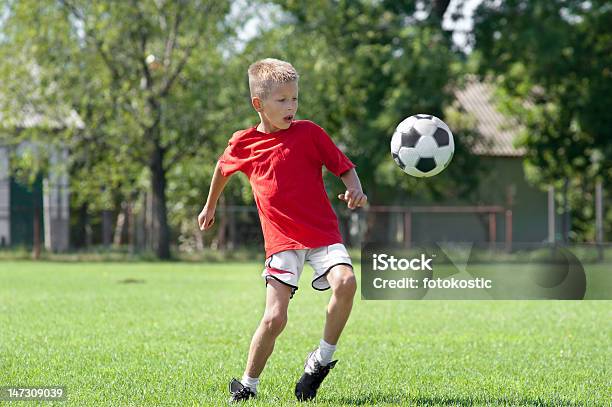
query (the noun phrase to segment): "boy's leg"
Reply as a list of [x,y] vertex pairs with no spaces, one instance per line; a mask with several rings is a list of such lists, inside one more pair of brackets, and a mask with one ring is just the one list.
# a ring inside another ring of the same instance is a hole
[[341,264],[333,267],[327,275],[327,279],[332,290],[332,295],[328,305],[323,340],[329,344],[336,345],[351,312],[353,301],[357,286],[355,277],[351,267],[345,264]]
[[[351,312],[353,300],[356,290],[356,282],[353,272],[352,267],[347,264],[337,264],[330,269],[325,278],[333,292],[327,309],[327,314],[323,337],[318,348],[308,355],[304,368],[304,372],[296,384],[295,393],[298,400],[305,401],[313,399],[316,395],[319,387],[329,372],[335,365],[337,361],[331,360],[340,336]],[[317,289],[323,289],[321,285],[317,288],[314,281],[312,286]],[[346,259],[343,261],[351,261]]]
[[298,287],[299,278],[303,269],[305,250],[288,250],[273,254],[267,259],[262,275],[266,282],[266,305],[263,317],[251,341],[247,363],[241,382],[233,378],[230,384],[231,402],[246,400],[256,396],[259,377],[263,370],[269,357],[273,351],[276,339],[283,330],[287,322],[287,312],[289,301]]
[[284,328],[287,322],[287,312],[289,301],[291,296],[292,288],[270,277],[267,282],[266,307],[262,320],[253,337],[251,342],[247,364],[244,375],[253,378],[258,378],[263,370],[266,363],[273,350],[276,339]]

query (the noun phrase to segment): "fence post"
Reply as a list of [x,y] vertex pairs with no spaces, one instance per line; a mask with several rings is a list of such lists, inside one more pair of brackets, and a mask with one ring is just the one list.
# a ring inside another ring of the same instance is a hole
[[513,229],[512,225],[513,219],[513,214],[511,209],[506,209],[505,213],[506,219],[505,224],[506,222],[506,230],[505,243],[507,253],[512,251]]
[[603,194],[602,181],[598,180],[596,183],[595,199],[596,231],[596,241],[598,252],[598,261],[602,263],[604,259],[603,240]]
[[412,245],[412,213],[409,209],[404,212],[404,245],[406,249],[410,249]]
[[555,195],[554,186],[548,186],[548,241],[551,245],[555,243],[555,216],[556,218],[555,209]]
[[489,235],[489,245],[490,249],[494,249],[494,244],[496,241],[496,216],[495,212],[490,212],[488,217]]
[[37,261],[40,257],[41,251],[41,244],[40,221],[40,208],[38,204],[34,202],[33,209],[33,245],[32,258]]

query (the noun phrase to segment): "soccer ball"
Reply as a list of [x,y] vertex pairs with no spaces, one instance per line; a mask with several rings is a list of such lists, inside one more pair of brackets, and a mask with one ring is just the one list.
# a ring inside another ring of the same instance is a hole
[[441,120],[435,116],[423,114],[418,114],[409,117],[401,122],[397,127],[391,139],[391,150],[392,156],[397,165],[407,174],[417,177],[430,177],[440,173],[447,167],[451,160],[454,152],[454,141],[452,133],[448,126]]

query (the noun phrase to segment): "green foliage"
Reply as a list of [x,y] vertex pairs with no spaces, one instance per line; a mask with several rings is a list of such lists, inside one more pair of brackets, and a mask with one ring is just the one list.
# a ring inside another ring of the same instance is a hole
[[476,11],[474,33],[481,75],[493,75],[498,87],[503,109],[521,124],[524,130],[518,144],[527,148],[526,171],[532,181],[540,185],[554,185],[561,189],[565,179],[569,179],[573,188],[569,197],[575,210],[578,239],[593,238],[593,212],[584,201],[592,194],[595,180],[603,180],[605,189],[609,191],[612,187],[612,161],[604,157],[612,157],[612,145],[609,141],[612,119],[607,110],[612,104],[612,57],[609,24],[612,18],[612,7],[605,1],[539,1],[510,0],[502,2],[486,1]]
[[[324,126],[355,163],[371,201],[378,203],[406,202],[416,196],[426,199],[466,199],[476,189],[479,161],[470,159],[470,146],[479,135],[471,131],[461,111],[451,105],[453,89],[462,73],[462,58],[453,49],[449,33],[441,29],[440,18],[448,4],[444,1],[429,2],[415,1],[245,1],[244,8],[229,19],[230,1],[156,1],[17,0],[6,2],[0,40],[0,81],[3,86],[0,108],[4,119],[3,142],[15,145],[26,140],[70,150],[71,206],[88,205],[90,211],[118,209],[122,201],[136,201],[143,192],[152,190],[156,153],[161,151],[169,221],[179,234],[192,235],[196,214],[206,197],[213,165],[233,132],[257,123],[257,115],[250,106],[246,77],[247,65],[263,57],[277,57],[291,61],[301,73],[300,115]],[[389,142],[395,126],[408,115],[427,112],[447,120],[457,139],[453,164],[438,177],[420,180],[406,176],[390,159]],[[26,178],[48,170],[46,155],[15,155],[12,167]],[[253,203],[247,180],[240,175],[229,184],[224,195],[228,204]],[[252,14],[257,9],[263,26],[245,45],[236,39],[236,31]],[[20,117],[31,112],[49,120],[23,130]],[[338,180],[332,180],[332,196],[342,187]],[[83,123],[66,121],[75,111]]]
[[[433,14],[421,21],[413,16],[418,2],[406,1],[400,6],[395,2],[343,1],[331,2],[322,0],[309,2],[275,2],[280,7],[274,27],[251,41],[244,52],[253,60],[270,56],[290,60],[300,73],[300,109],[297,115],[317,122],[326,129],[357,165],[358,172],[371,201],[379,203],[389,203],[399,199],[405,202],[407,193],[432,199],[455,193],[466,199],[475,186],[469,176],[474,173],[473,160],[468,160],[470,136],[465,138],[466,143],[458,148],[452,170],[447,170],[443,175],[427,180],[418,180],[407,176],[392,163],[389,151],[390,138],[397,124],[409,115],[428,112],[444,119],[444,110],[452,100],[452,87],[458,73],[459,57],[453,52],[449,33],[443,31]],[[331,185],[341,185],[331,180]]]
[[[228,62],[222,55],[226,39],[233,34],[225,19],[230,7],[227,1],[186,1],[158,2],[21,0],[7,3],[0,45],[0,81],[5,85],[0,99],[2,115],[16,120],[4,122],[6,141],[16,145],[25,140],[37,143],[44,148],[50,145],[65,146],[70,149],[71,195],[73,208],[87,204],[91,210],[113,209],[125,200],[134,200],[141,192],[152,190],[153,169],[158,167],[155,154],[161,150],[161,175],[178,162],[191,169],[213,158],[207,152],[215,149],[220,135],[226,134],[232,126],[225,118],[232,112],[231,91],[220,79]],[[49,163],[43,156],[16,155],[12,165],[33,177],[38,171],[47,172]],[[22,117],[35,115],[49,120],[28,127],[25,132]],[[63,121],[75,111],[82,118],[83,126],[71,126]],[[198,185],[186,184],[185,189],[200,187],[210,172],[193,171],[199,178]],[[185,195],[168,195],[176,206],[184,201]],[[194,196],[191,189],[186,196]]]

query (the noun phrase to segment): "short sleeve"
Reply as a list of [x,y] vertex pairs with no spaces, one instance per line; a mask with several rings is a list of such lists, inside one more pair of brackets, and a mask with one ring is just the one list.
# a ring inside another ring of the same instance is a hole
[[355,167],[355,166],[345,154],[338,148],[330,137],[323,128],[313,123],[313,138],[316,144],[316,148],[320,156],[322,162],[328,170],[338,177],[347,171]]
[[238,171],[246,173],[248,172],[249,158],[250,155],[248,150],[242,147],[238,137],[233,136],[230,140],[225,150],[218,160],[218,166],[223,176],[227,177]]

